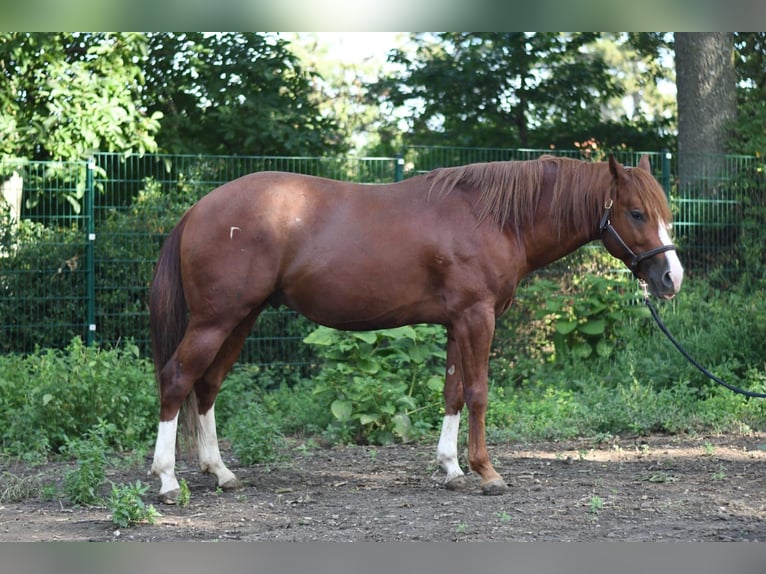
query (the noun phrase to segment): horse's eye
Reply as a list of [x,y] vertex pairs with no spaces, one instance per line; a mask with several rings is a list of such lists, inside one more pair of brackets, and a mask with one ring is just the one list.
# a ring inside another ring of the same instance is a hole
[[637,210],[631,210],[630,213],[631,218],[636,221],[641,222],[645,221],[645,219],[644,215],[641,211]]

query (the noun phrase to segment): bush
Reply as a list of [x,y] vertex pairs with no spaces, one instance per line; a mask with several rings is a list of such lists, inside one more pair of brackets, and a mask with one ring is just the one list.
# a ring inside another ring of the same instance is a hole
[[[616,347],[611,355],[603,357],[595,353],[584,359],[571,353],[550,361],[553,351],[541,359],[538,347],[519,346],[514,349],[516,356],[509,359],[507,354],[496,354],[492,361],[490,399],[487,422],[495,435],[521,440],[570,438],[603,434],[647,434],[653,432],[747,432],[766,429],[766,401],[746,399],[719,386],[702,375],[683,358],[658,329],[648,314],[644,310],[628,313],[612,325]],[[674,335],[695,358],[724,380],[750,390],[763,391],[766,386],[766,324],[753,318],[766,316],[766,302],[763,298],[735,290],[719,292],[702,283],[689,282],[673,302],[657,303],[661,317]],[[526,365],[522,381],[515,375],[512,363]],[[539,301],[526,297],[521,303],[539,305]],[[627,296],[624,305],[633,305]]]
[[266,414],[262,406],[256,402],[250,402],[243,405],[241,409],[226,421],[223,434],[231,441],[232,449],[242,465],[248,465],[278,461],[281,456],[286,444],[276,420]]
[[0,356],[0,412],[13,413],[0,430],[0,452],[30,460],[44,458],[59,451],[73,440],[83,436],[93,427],[101,423],[112,425],[120,431],[108,434],[108,446],[122,450],[129,450],[144,444],[152,438],[156,429],[158,402],[152,367],[149,361],[141,358],[136,346],[129,342],[110,350],[86,346],[76,337],[65,350],[39,350],[25,357],[14,355]]
[[416,438],[425,431],[433,430],[440,420],[446,349],[446,333],[441,326],[419,325],[379,331],[359,332],[346,332],[320,327],[306,337],[305,342],[315,347],[316,352],[323,362],[316,379],[314,394],[332,413],[334,420],[327,432],[335,440],[363,443],[387,444],[399,440],[406,441]]

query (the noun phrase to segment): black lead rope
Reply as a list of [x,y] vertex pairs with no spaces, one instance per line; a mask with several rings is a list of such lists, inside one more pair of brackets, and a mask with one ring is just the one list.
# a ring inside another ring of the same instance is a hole
[[761,393],[745,390],[728,384],[714,375],[694,359],[689,354],[673,336],[669,331],[662,321],[656,309],[650,300],[646,290],[644,287],[644,300],[658,326],[670,341],[687,360],[703,374],[710,379],[732,391],[750,398],[766,398],[766,393]]

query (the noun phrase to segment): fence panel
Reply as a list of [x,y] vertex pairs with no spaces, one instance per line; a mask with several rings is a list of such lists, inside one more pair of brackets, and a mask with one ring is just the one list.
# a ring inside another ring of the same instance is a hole
[[[713,274],[733,280],[743,271],[742,241],[754,230],[748,228],[749,223],[744,203],[764,205],[764,180],[761,163],[758,158],[750,156],[730,155],[713,157],[703,154],[688,154],[687,163],[701,166],[692,181],[674,180],[673,205],[675,213],[674,232],[681,247],[682,260],[691,276],[709,276]],[[671,171],[678,174],[678,157],[674,155]]]
[[86,195],[87,164],[83,162],[36,162],[0,160],[0,181],[7,182],[15,174],[21,178],[20,219],[2,205],[0,213],[0,352],[31,351],[36,346],[59,346],[77,335],[86,336],[88,317],[85,311],[88,292],[88,228],[91,216],[83,208],[83,199]]
[[[187,207],[216,186],[246,174],[264,170],[288,171],[363,183],[390,182],[441,167],[475,162],[532,159],[544,153],[594,159],[592,150],[517,150],[410,146],[399,158],[328,158],[147,155],[142,157],[98,153],[90,171],[86,162],[0,161],[0,185],[16,172],[24,179],[20,221],[9,214],[16,210],[0,209],[0,352],[29,352],[36,346],[63,347],[75,336],[109,345],[130,337],[147,352],[149,343],[147,301],[152,271],[163,239]],[[741,239],[748,230],[744,222],[743,192],[763,199],[765,186],[757,158],[729,155],[719,161],[720,172],[704,174],[708,195],[702,196],[694,185],[683,185],[672,175],[677,173],[677,157],[667,152],[649,153],[655,175],[670,195],[680,255],[690,273],[704,276],[715,272],[730,277],[742,271]],[[269,310],[261,317],[243,352],[243,360],[250,362],[304,364],[311,362],[308,348],[299,342],[310,327],[305,320],[286,310]],[[642,153],[617,153],[619,161],[634,166]]]

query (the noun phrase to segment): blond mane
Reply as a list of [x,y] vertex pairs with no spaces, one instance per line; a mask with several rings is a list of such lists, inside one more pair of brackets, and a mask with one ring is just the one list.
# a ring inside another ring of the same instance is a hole
[[[458,187],[463,187],[477,190],[478,194],[474,207],[479,223],[490,217],[500,225],[509,225],[517,232],[535,218],[543,195],[541,191],[547,167],[555,168],[555,179],[551,204],[551,213],[558,228],[576,228],[593,225],[601,217],[606,199],[613,192],[611,176],[607,164],[545,155],[535,160],[476,163],[458,167],[436,169],[427,175],[431,182],[428,195],[437,190],[439,197],[445,197]],[[648,172],[640,169],[627,168],[627,172],[637,185],[641,200],[648,211],[669,223],[671,215],[661,187]]]

